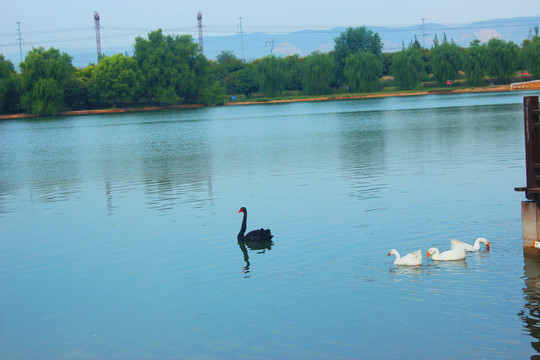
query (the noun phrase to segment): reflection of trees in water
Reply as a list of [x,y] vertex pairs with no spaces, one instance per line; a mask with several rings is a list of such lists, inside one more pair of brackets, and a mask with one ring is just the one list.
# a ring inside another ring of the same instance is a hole
[[[192,112],[181,113],[174,112],[117,115],[104,117],[95,122],[95,117],[88,119],[43,121],[36,119],[20,137],[25,141],[15,146],[5,147],[4,170],[1,175],[0,195],[10,194],[21,188],[30,188],[32,200],[45,203],[71,200],[85,189],[86,182],[97,183],[103,188],[104,203],[109,216],[114,212],[113,200],[118,193],[135,189],[142,183],[146,192],[147,205],[164,211],[177,204],[189,202],[198,203],[212,201],[212,155],[209,136],[203,122],[182,120],[178,118],[194,116]],[[164,121],[156,121],[161,117]]]
[[[531,344],[534,349],[540,354],[540,264],[539,260],[526,257],[524,267],[524,278],[525,286],[523,289],[525,304],[522,310],[518,314],[524,322],[524,326],[533,338]],[[540,355],[533,355],[530,359],[540,359]]]
[[[159,124],[159,136],[146,132],[140,134],[141,149],[140,154],[142,177],[145,181],[145,188],[147,196],[147,201],[150,207],[162,210],[167,210],[179,203],[192,202],[196,203],[211,201],[213,196],[211,191],[212,167],[212,152],[207,135],[197,122],[180,122]],[[208,194],[203,193],[208,190]]]
[[351,195],[360,199],[377,197],[377,193],[381,190],[383,185],[378,181],[373,181],[384,172],[385,135],[382,122],[380,112],[360,112],[345,114],[349,118],[343,120],[341,132],[342,136],[341,147],[341,156],[343,163],[343,173],[351,180],[353,189]]

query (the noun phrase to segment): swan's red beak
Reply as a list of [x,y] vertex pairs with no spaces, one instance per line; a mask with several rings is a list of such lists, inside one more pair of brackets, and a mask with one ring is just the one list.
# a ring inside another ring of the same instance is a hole
[[392,255],[391,254],[390,251],[387,255],[388,256]]
[[487,247],[487,251],[490,251],[490,245],[489,240],[486,246]]
[[241,209],[237,212],[240,213],[242,212],[242,209]]

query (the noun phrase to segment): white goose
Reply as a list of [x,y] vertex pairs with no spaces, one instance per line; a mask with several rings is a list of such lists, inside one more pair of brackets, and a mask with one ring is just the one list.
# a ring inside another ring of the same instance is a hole
[[433,260],[447,261],[464,260],[466,256],[466,251],[464,248],[458,249],[454,249],[446,251],[440,253],[438,249],[436,248],[430,248],[427,253],[426,259],[427,258],[431,255]]
[[529,247],[534,248],[540,249],[540,242],[536,241],[535,240],[531,246]]
[[408,265],[415,266],[422,265],[422,259],[421,250],[418,250],[414,252],[408,254],[403,257],[401,257],[398,251],[394,249],[391,249],[389,253],[387,254],[388,256],[393,255],[397,256],[394,262],[395,265]]
[[470,252],[475,251],[479,251],[480,249],[480,245],[481,243],[485,245],[488,251],[490,250],[490,243],[487,239],[483,238],[477,238],[474,244],[475,245],[471,245],[461,241],[457,240],[450,240],[451,244],[451,249],[457,249],[464,248],[465,250]]

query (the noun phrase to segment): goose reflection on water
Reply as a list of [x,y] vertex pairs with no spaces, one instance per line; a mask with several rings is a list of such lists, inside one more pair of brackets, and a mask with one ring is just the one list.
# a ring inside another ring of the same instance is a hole
[[538,354],[531,356],[531,359],[538,360],[540,359],[540,264],[539,260],[526,257],[524,259],[524,278],[525,286],[523,289],[524,298],[526,303],[518,314],[518,315],[524,322],[524,326],[532,337],[534,341],[531,341],[531,345]]

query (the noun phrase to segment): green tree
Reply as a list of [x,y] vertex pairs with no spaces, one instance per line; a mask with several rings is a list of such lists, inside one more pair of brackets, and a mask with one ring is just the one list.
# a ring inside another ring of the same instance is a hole
[[137,101],[142,93],[142,86],[140,80],[142,76],[141,72],[138,68],[136,61],[132,58],[121,54],[118,54],[110,57],[108,56],[103,57],[95,69],[93,73],[96,88],[104,102],[114,106],[120,103],[122,107],[127,103],[132,103]]
[[470,85],[475,86],[479,86],[484,78],[486,74],[486,47],[481,45],[479,40],[475,40],[470,43],[469,48],[465,50],[463,61],[463,68],[465,72],[467,78]]
[[335,38],[334,54],[337,68],[337,78],[338,82],[343,81],[344,75],[345,59],[351,55],[355,54],[358,52],[368,52],[377,56],[381,56],[383,45],[380,36],[364,26],[355,28],[351,27],[347,28],[345,32],[342,32],[339,36]]
[[245,63],[241,60],[237,58],[233,51],[225,50],[220,52],[216,58],[217,62],[217,71],[218,75],[221,79],[225,79],[228,75],[232,73],[240,70],[245,67]]
[[[524,61],[526,68],[536,79],[540,79],[540,36],[535,36],[523,49],[523,53]],[[538,29],[538,27],[535,28]]]
[[20,103],[19,94],[17,87],[17,82],[16,73],[13,65],[11,61],[5,59],[3,54],[0,54],[0,114],[6,114],[14,112],[18,110],[16,105]]
[[455,80],[458,76],[462,63],[462,52],[460,47],[453,42],[448,42],[445,34],[442,43],[438,45],[436,45],[434,40],[434,46],[431,52],[430,59],[430,64],[435,81],[440,85],[444,85],[447,80]]
[[199,52],[199,48],[190,35],[164,36],[161,29],[148,33],[148,40],[141,37],[135,38],[135,46],[134,57],[144,75],[144,83],[145,95],[150,102],[155,101],[162,103],[175,103],[179,101],[190,102],[195,100],[202,89],[210,85],[207,77],[209,73],[209,64],[207,59]]
[[212,85],[202,90],[200,98],[201,103],[205,105],[223,105],[225,98],[225,93],[226,93],[225,89],[221,84],[219,80],[215,80]]
[[42,48],[32,48],[24,60],[20,65],[21,69],[21,99],[22,107],[31,113],[38,115],[45,115],[54,114],[60,111],[64,106],[64,94],[63,89],[66,81],[68,80],[75,70],[72,64],[72,57],[53,48],[46,50]]
[[287,64],[290,74],[290,78],[289,82],[286,87],[286,90],[297,91],[302,90],[302,78],[304,63],[304,59],[297,55],[289,55],[284,58]]
[[329,92],[331,85],[335,79],[335,61],[333,55],[319,52],[314,52],[307,56],[304,60],[303,89],[305,93],[309,95],[321,95]]
[[518,65],[518,55],[519,47],[514,43],[495,38],[493,38],[487,43],[486,50],[486,65],[487,75],[503,83],[508,82],[516,70]]
[[350,55],[346,58],[344,72],[345,77],[352,91],[357,92],[368,92],[377,91],[379,88],[379,80],[383,74],[383,64],[379,57],[371,53],[365,52],[358,52],[358,53]]
[[65,100],[68,106],[79,108],[84,108],[88,109],[96,107],[98,105],[103,104],[95,84],[95,77],[93,76],[96,66],[94,65],[90,65],[85,68],[77,70],[73,75],[68,86],[65,91]]
[[393,60],[396,53],[383,53],[381,56],[383,63],[384,69],[382,74],[386,76],[391,75],[391,71],[393,64]]
[[245,95],[248,97],[258,90],[257,74],[255,70],[250,67],[246,67],[229,75],[228,80],[232,89],[232,93],[240,93]]
[[277,96],[285,89],[290,79],[291,75],[285,60],[272,55],[260,59],[255,62],[255,68],[260,90],[270,96]]
[[416,88],[420,83],[425,70],[425,63],[422,58],[422,54],[419,48],[414,45],[408,47],[408,49],[395,53],[393,57],[392,72],[394,76],[395,85],[398,89],[409,90]]

